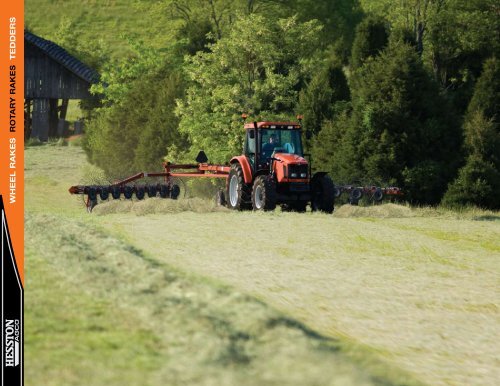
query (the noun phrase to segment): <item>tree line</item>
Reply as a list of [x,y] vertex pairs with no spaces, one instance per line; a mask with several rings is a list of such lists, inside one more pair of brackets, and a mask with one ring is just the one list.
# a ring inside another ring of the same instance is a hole
[[156,169],[163,159],[192,162],[199,149],[205,150],[211,162],[227,162],[232,155],[241,153],[243,136],[241,113],[247,113],[252,120],[291,119],[302,113],[304,129],[314,134],[305,147],[312,155],[314,169],[328,171],[336,183],[360,182],[402,186],[410,203],[418,204],[475,205],[496,209],[500,208],[499,64],[500,8],[495,0],[419,0],[395,2],[387,0],[333,0],[328,1],[296,0],[162,0],[144,10],[145,17],[165,17],[165,30],[176,37],[160,49],[149,47],[146,39],[130,38],[130,56],[112,59],[102,50],[74,41],[72,45],[78,55],[93,55],[101,74],[101,83],[92,88],[101,101],[88,106],[90,118],[84,143],[90,161],[100,166],[110,175],[117,176],[145,169]]

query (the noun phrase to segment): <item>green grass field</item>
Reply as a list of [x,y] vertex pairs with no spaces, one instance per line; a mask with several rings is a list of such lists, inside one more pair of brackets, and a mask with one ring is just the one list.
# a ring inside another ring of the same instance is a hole
[[176,27],[176,22],[169,21],[167,12],[154,12],[154,5],[158,2],[151,0],[132,1],[128,0],[30,0],[25,3],[25,24],[32,32],[50,40],[55,39],[56,33],[63,22],[72,22],[72,30],[81,41],[85,42],[97,40],[102,40],[112,56],[118,57],[130,52],[126,41],[125,36],[135,36],[147,42],[154,48],[164,48],[170,43],[173,36],[172,32]]
[[416,209],[391,204],[367,208],[339,207],[334,215],[281,213],[238,213],[216,208],[209,200],[195,199],[172,201],[153,199],[137,202],[110,202],[98,205],[90,216],[85,212],[81,199],[68,195],[68,186],[83,182],[96,172],[87,165],[80,147],[49,145],[26,148],[26,269],[25,348],[27,385],[348,385],[495,385],[500,377],[498,338],[500,331],[499,293],[500,243],[500,213],[472,209],[459,212],[428,208]]

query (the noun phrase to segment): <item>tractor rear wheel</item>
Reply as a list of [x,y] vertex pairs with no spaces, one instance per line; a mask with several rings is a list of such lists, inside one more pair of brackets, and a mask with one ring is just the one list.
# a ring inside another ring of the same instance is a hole
[[267,175],[261,175],[256,178],[253,186],[252,195],[252,205],[254,210],[263,210],[268,211],[276,209],[276,186],[275,182],[271,176]]
[[335,188],[333,183],[331,179],[328,175],[318,175],[313,178],[311,182],[312,198],[311,203],[311,207],[313,211],[319,211],[327,213],[332,213],[334,209],[334,202]]
[[242,167],[239,163],[231,164],[231,168],[227,179],[226,188],[226,196],[227,204],[228,208],[236,210],[241,210],[250,209],[251,195],[251,185],[245,183],[244,178]]

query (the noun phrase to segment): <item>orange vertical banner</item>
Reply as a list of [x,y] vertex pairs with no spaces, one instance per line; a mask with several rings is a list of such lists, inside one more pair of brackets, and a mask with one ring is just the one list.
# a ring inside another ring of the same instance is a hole
[[0,6],[0,141],[0,193],[3,203],[4,210],[2,215],[10,236],[10,247],[15,258],[18,273],[21,281],[24,286],[24,4],[23,0],[11,0],[3,2]]

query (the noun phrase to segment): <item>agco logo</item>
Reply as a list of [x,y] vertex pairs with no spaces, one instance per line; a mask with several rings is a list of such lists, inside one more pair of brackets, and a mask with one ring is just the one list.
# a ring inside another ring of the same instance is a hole
[[19,346],[20,328],[19,319],[5,319],[5,367],[14,367],[19,365],[20,345]]

